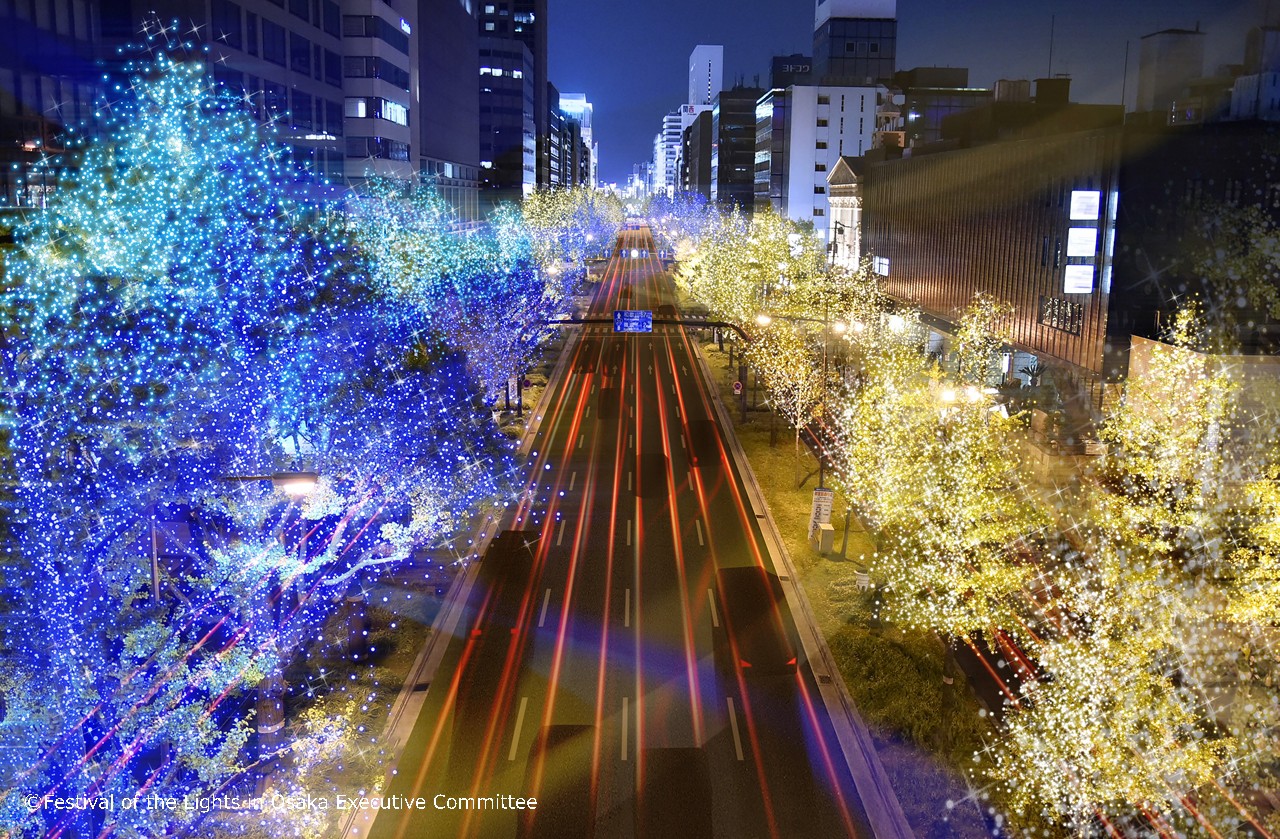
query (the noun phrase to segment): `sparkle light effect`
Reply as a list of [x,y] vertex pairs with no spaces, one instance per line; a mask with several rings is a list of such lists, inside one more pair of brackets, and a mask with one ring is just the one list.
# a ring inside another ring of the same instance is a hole
[[[848,392],[827,407],[828,432],[842,443],[834,479],[878,539],[871,570],[885,618],[960,639],[981,633],[1018,671],[994,742],[973,760],[988,767],[971,779],[1010,812],[1007,830],[1047,828],[1048,834],[1189,836],[1280,835],[1280,818],[1261,797],[1280,786],[1273,755],[1280,753],[1280,656],[1274,632],[1280,609],[1280,508],[1274,407],[1241,402],[1248,367],[1231,358],[1231,338],[1253,310],[1275,305],[1269,282],[1280,264],[1275,227],[1255,217],[1235,244],[1211,256],[1213,286],[1231,305],[1205,312],[1187,303],[1099,427],[1110,450],[1076,487],[1043,497],[1029,492],[1017,441],[1022,416],[1008,417],[990,401],[1008,305],[981,297],[961,316],[946,359],[928,358],[920,318],[882,295],[871,272],[812,274],[785,271],[791,249],[751,253],[750,224],[732,215],[688,222],[665,204],[651,211],[654,227],[688,244],[677,276],[683,290],[721,317],[752,325],[764,299],[775,303],[768,313],[826,321],[839,316],[849,327],[839,340]],[[822,358],[799,326],[752,362],[781,383],[816,374]],[[860,597],[853,579],[832,593]],[[775,315],[767,329],[789,328]]]
[[[446,318],[426,318],[414,300],[364,277],[377,252],[356,252],[333,209],[307,200],[309,180],[270,131],[255,124],[242,101],[211,89],[206,67],[170,43],[152,62],[138,65],[103,110],[102,139],[76,140],[74,167],[64,170],[46,211],[29,215],[17,231],[18,248],[6,262],[4,430],[16,492],[10,512],[15,544],[6,545],[0,729],[0,824],[20,830],[161,835],[226,819],[219,829],[313,836],[323,828],[284,812],[244,814],[141,808],[66,813],[31,805],[24,795],[111,798],[242,792],[255,773],[285,754],[294,768],[271,775],[268,789],[290,793],[334,775],[334,760],[377,767],[380,745],[341,708],[389,703],[392,697],[353,694],[310,672],[304,697],[283,675],[300,654],[349,658],[351,640],[324,635],[336,600],[366,593],[380,573],[426,546],[448,545],[475,515],[496,516],[519,476],[511,445],[478,405],[479,383]],[[442,250],[478,247],[495,273],[470,275],[464,293],[485,296],[484,280],[521,260],[486,240],[460,244],[455,235],[436,242]],[[257,477],[300,469],[320,475],[314,491],[296,499]],[[279,734],[266,716],[287,701],[298,713]],[[165,554],[151,571],[159,539]]]

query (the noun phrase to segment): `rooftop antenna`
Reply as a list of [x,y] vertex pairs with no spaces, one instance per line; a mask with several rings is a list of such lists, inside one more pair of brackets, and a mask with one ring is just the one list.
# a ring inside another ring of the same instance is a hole
[[1054,36],[1056,21],[1056,15],[1051,15],[1051,24],[1049,48],[1048,61],[1048,69],[1046,75],[1047,79],[1052,77],[1052,66],[1054,43]]

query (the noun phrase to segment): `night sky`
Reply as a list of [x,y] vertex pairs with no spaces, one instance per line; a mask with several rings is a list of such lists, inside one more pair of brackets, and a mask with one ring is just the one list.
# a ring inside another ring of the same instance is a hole
[[[686,97],[688,55],[699,42],[725,46],[725,83],[767,84],[771,56],[812,51],[813,0],[636,0],[549,0],[549,79],[563,92],[584,92],[593,103],[596,138],[600,144],[600,177],[603,182],[625,182],[634,163],[649,160],[662,117]],[[1242,61],[1246,28],[1265,19],[1268,0],[1087,0],[1082,2],[1007,0],[957,3],[952,0],[898,0],[898,69],[932,65],[969,67],[971,86],[989,87],[997,78],[1038,78],[1048,71],[1051,16],[1056,16],[1052,73],[1071,74],[1073,102],[1117,103],[1120,99],[1125,63],[1125,42],[1131,41],[1127,95],[1130,106],[1136,92],[1138,39],[1159,29],[1200,27],[1207,33],[1206,73],[1223,63]],[[1273,22],[1280,21],[1280,0],[1271,0]]]

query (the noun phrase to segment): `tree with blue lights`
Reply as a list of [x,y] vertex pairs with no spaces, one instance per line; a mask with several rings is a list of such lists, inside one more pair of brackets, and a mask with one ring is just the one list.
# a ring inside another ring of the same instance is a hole
[[[301,644],[333,644],[317,634],[333,602],[354,584],[430,545],[450,539],[466,520],[499,498],[514,470],[509,445],[476,410],[477,376],[413,304],[362,280],[362,263],[325,207],[305,200],[307,180],[273,136],[253,122],[240,100],[216,93],[201,62],[160,56],[117,89],[101,140],[82,140],[47,209],[28,218],[17,232],[18,250],[6,263],[9,313],[3,408],[18,488],[11,515],[20,555],[8,560],[5,595],[9,608],[0,658],[5,715],[0,722],[0,824],[22,828],[154,835],[174,831],[200,813],[128,809],[72,815],[30,806],[23,796],[129,797],[143,789],[166,795],[225,791],[293,745],[252,732],[281,691],[280,671]],[[152,572],[155,521],[183,521],[191,534]],[[294,499],[266,477],[296,470],[316,473],[315,488]]]
[[371,286],[386,299],[409,307],[421,329],[463,352],[473,375],[480,381],[490,399],[505,390],[509,377],[522,376],[549,335],[548,321],[562,314],[576,277],[555,262],[540,264],[523,217],[513,206],[500,207],[483,230],[464,232],[455,214],[434,190],[391,181],[373,182],[351,212],[353,238],[367,256]]

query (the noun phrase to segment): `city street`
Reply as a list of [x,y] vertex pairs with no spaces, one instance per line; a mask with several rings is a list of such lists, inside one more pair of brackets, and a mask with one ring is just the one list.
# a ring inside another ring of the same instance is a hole
[[[611,326],[590,324],[569,345],[565,376],[538,408],[544,417],[532,450],[538,486],[509,518],[485,557],[391,784],[381,794],[428,799],[427,809],[387,809],[372,824],[372,837],[479,836],[701,836],[742,837],[871,836],[866,817],[803,651],[793,671],[787,661],[748,661],[758,649],[802,650],[785,597],[763,603],[727,602],[716,572],[733,568],[774,569],[722,433],[689,335],[679,326],[656,326],[651,334],[614,334]],[[625,231],[594,292],[589,317],[609,318],[615,309],[653,310],[676,301],[648,230]],[[537,798],[537,810],[500,809],[449,810],[449,799],[497,797]]]

